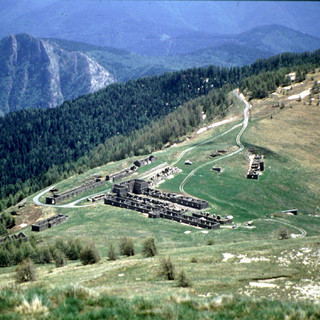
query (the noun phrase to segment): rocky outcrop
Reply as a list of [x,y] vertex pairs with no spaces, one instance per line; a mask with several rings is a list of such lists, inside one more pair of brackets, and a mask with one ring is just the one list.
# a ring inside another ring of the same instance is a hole
[[39,39],[35,38],[27,34],[21,34],[17,35],[10,35],[2,39],[0,43],[0,115],[26,108],[52,108],[57,106],[65,100],[75,98],[81,95],[95,91],[108,85],[115,81],[113,75],[107,70],[95,61],[83,53],[75,51],[73,52],[68,52],[62,49],[58,45]]

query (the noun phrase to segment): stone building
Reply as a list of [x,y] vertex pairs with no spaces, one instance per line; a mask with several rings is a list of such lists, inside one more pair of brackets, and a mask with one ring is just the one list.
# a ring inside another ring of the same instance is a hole
[[34,231],[38,232],[51,228],[64,222],[68,220],[68,216],[66,215],[59,214],[59,215],[54,216],[44,220],[39,221],[35,223],[31,226],[31,230]]

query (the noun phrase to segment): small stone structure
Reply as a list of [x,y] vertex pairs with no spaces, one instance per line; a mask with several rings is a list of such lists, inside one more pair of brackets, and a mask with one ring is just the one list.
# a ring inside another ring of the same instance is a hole
[[295,209],[284,210],[280,212],[284,213],[292,213],[294,215],[298,215],[298,209],[294,208]]
[[227,153],[227,150],[221,149],[219,150],[217,150],[217,151],[210,154],[210,158],[211,156],[212,158],[220,156]]
[[247,173],[247,178],[250,179],[254,179],[258,180],[260,172],[263,172],[264,170],[264,162],[263,155],[251,155],[250,158],[249,167]]
[[16,234],[10,235],[8,235],[2,238],[0,238],[0,243],[4,243],[8,241],[16,241],[20,240],[25,242],[28,241],[28,237],[26,236],[24,232],[20,232],[19,234],[15,235]]
[[38,232],[51,228],[64,222],[68,220],[68,217],[69,216],[60,214],[44,220],[42,220],[37,222],[31,226],[31,230],[34,231]]
[[73,189],[69,190],[59,194],[53,192],[53,195],[50,197],[46,197],[46,204],[50,204],[53,205],[58,203],[64,200],[68,199],[86,191],[90,190],[96,187],[101,186],[105,184],[105,181],[104,181],[99,178],[94,179],[96,180],[91,181]]
[[87,201],[95,202],[101,200],[103,200],[105,196],[105,194],[101,194],[94,196],[90,198],[87,198]]
[[208,208],[209,204],[207,201],[176,193],[164,192],[150,188],[150,182],[140,179],[139,178],[112,185],[112,190],[113,194],[106,195],[105,200],[105,204],[133,210],[145,213],[150,218],[163,218],[203,228],[212,229],[220,228],[220,224],[228,223],[232,220],[205,213],[193,213],[192,215],[184,214],[191,209],[184,208],[186,207],[194,209],[203,209]]
[[222,171],[221,167],[212,167],[212,169],[210,170],[220,172]]
[[157,159],[154,155],[150,155],[149,157],[142,159],[136,160],[134,163],[135,166],[139,167],[149,164],[153,162]]

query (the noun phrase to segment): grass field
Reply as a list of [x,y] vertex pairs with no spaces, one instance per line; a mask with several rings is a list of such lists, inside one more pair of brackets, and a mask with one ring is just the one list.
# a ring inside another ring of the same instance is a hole
[[[319,230],[320,222],[320,165],[318,160],[320,156],[320,108],[315,102],[310,105],[307,98],[300,102],[290,100],[279,91],[265,100],[253,101],[249,125],[241,140],[245,147],[244,151],[226,159],[211,158],[210,154],[219,149],[225,149],[230,153],[237,149],[235,139],[240,127],[217,139],[212,139],[241,122],[243,108],[238,100],[229,111],[228,117],[234,117],[234,121],[189,137],[183,142],[155,153],[158,158],[152,165],[141,168],[138,176],[164,162],[178,166],[182,171],[173,178],[167,180],[158,187],[164,190],[179,192],[179,186],[191,171],[202,165],[186,183],[183,189],[189,194],[210,202],[210,213],[222,215],[233,215],[237,228],[223,226],[218,230],[204,230],[162,219],[149,219],[138,212],[107,206],[100,202],[87,207],[59,208],[35,206],[30,196],[25,206],[18,210],[18,225],[25,222],[30,225],[33,221],[59,213],[68,214],[69,221],[39,234],[43,241],[51,243],[59,237],[72,238],[90,238],[99,249],[102,260],[94,265],[84,266],[78,261],[68,263],[65,267],[57,268],[53,265],[37,266],[38,280],[18,287],[31,291],[40,288],[44,290],[61,290],[66,285],[81,285],[98,294],[125,298],[126,308],[134,308],[129,300],[149,297],[149,309],[153,316],[157,314],[157,302],[163,299],[170,308],[161,306],[162,313],[181,308],[194,317],[194,309],[200,315],[210,318],[214,313],[218,317],[226,305],[231,305],[237,301],[239,308],[239,317],[243,317],[241,306],[246,305],[259,315],[261,306],[257,299],[262,299],[270,313],[268,318],[280,319],[286,315],[288,319],[308,319],[320,313],[316,307],[295,301],[316,302],[320,300],[319,272],[320,250]],[[137,158],[131,158],[120,162],[107,164],[66,180],[56,185],[62,191],[79,185],[97,174],[103,176],[129,166]],[[188,288],[178,288],[175,281],[165,281],[159,274],[161,257],[170,257],[177,272],[184,270],[193,285]],[[120,239],[125,236],[132,237],[137,254],[132,257],[122,257],[112,262],[107,260],[107,252],[110,242],[117,247]],[[266,169],[258,181],[246,179],[250,151],[264,155]],[[14,282],[14,267],[1,268],[0,283],[3,292],[18,290]],[[146,259],[141,255],[142,241],[149,236],[153,236],[159,252],[158,256]],[[310,88],[315,80],[320,80],[320,73],[309,75],[304,84],[295,86],[292,91],[292,95]],[[232,299],[216,308],[206,307],[222,295],[232,295]],[[278,230],[284,226],[292,237],[285,240],[278,240]],[[300,211],[298,216],[279,214],[282,210],[296,208]],[[74,198],[70,202],[109,187],[105,186]],[[279,315],[272,315],[272,301],[277,305]],[[187,307],[182,303],[171,300],[175,297],[184,297]],[[214,165],[223,168],[221,173],[210,170]],[[284,103],[284,108],[272,107],[277,102]],[[186,154],[176,163],[180,153],[187,150]],[[189,167],[183,163],[186,159],[193,161]],[[230,314],[224,318],[233,319],[237,314]],[[27,235],[31,234],[30,227],[24,229]]]

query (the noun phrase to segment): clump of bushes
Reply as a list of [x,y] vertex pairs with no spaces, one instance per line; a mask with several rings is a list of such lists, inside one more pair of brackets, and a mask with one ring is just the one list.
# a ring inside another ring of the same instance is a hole
[[18,265],[16,268],[16,280],[19,284],[20,283],[37,280],[36,279],[36,271],[33,263],[31,259],[30,258],[26,258],[28,259],[24,260],[20,263]]
[[166,258],[161,259],[160,268],[160,275],[164,277],[167,280],[174,280],[175,278],[175,269],[173,264],[171,261],[170,257]]
[[122,255],[130,256],[134,256],[135,254],[134,246],[133,243],[132,239],[124,237],[120,241],[119,248],[121,256]]
[[157,255],[157,249],[155,245],[154,238],[152,237],[148,237],[143,243],[142,254],[143,256],[148,257],[152,257],[156,255]]
[[26,243],[24,240],[12,241],[7,241],[0,245],[0,267],[6,267],[18,264],[29,257],[35,264],[43,264],[50,263],[54,260],[58,268],[66,264],[67,259],[74,260],[79,259],[81,250],[84,245],[84,241],[77,239],[64,240],[58,239],[50,246],[44,242],[40,241],[35,235],[31,235]]
[[82,249],[80,253],[80,260],[83,265],[94,264],[100,261],[101,258],[99,253],[94,244],[95,243],[92,243],[85,245]]

